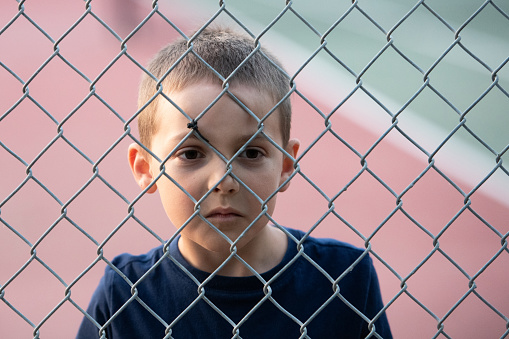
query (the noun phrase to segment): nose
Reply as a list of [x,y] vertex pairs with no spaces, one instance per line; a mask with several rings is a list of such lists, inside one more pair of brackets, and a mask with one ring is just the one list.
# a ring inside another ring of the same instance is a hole
[[210,170],[211,171],[209,179],[209,190],[212,190],[213,192],[225,194],[231,194],[235,193],[239,190],[240,186],[239,182],[230,175],[225,175],[228,171],[226,164],[223,160],[218,157],[213,161],[214,163]]

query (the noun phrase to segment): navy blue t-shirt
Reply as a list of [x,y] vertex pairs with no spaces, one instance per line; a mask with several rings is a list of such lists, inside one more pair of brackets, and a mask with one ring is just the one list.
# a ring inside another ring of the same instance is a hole
[[[146,254],[137,256],[123,254],[115,258],[112,262],[125,278],[108,266],[104,275],[90,302],[87,312],[101,327],[106,324],[105,333],[107,339],[152,338],[234,338],[276,338],[366,338],[369,334],[368,323],[376,317],[374,337],[392,338],[385,313],[378,315],[383,306],[377,276],[369,256],[364,256],[364,251],[345,243],[330,239],[318,239],[310,237],[303,242],[303,247],[299,250],[296,242],[289,238],[288,249],[281,263],[261,276],[268,283],[266,288],[257,276],[237,277],[215,276],[209,279],[210,275],[191,266],[182,256],[175,240],[169,246],[169,255],[164,257],[163,245]],[[76,338],[82,339],[100,338],[100,330],[89,318],[84,318]],[[302,239],[304,232],[287,229],[297,239]],[[334,281],[341,276],[336,289]],[[172,329],[166,332],[166,325]]]

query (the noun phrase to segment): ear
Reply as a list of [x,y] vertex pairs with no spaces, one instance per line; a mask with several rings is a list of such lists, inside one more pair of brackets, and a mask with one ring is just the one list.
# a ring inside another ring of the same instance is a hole
[[[283,161],[280,181],[280,185],[284,183],[292,174],[294,171],[294,159],[296,158],[300,145],[300,141],[296,139],[290,139],[285,150],[292,158],[284,156]],[[281,188],[279,192],[283,192],[287,190],[290,184],[289,181],[286,185]]]
[[150,186],[147,192],[149,193],[153,193],[157,190],[157,186],[155,182],[153,182],[153,176],[151,172],[149,155],[144,151],[140,145],[134,143],[129,146],[128,153],[128,159],[130,167],[134,176],[135,180],[141,188],[143,190]]

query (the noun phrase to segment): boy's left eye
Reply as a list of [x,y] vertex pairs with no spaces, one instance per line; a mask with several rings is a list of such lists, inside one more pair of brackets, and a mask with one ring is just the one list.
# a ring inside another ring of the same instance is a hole
[[264,154],[262,152],[256,149],[247,149],[239,155],[241,157],[251,159],[255,159],[260,157]]

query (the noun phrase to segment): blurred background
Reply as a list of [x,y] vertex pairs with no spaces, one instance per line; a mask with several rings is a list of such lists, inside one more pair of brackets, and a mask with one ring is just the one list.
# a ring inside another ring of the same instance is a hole
[[183,33],[189,34],[208,22],[249,30],[280,59],[297,84],[298,94],[293,94],[293,135],[302,141],[300,169],[288,191],[280,195],[274,219],[283,225],[312,232],[312,236],[336,238],[364,248],[369,241],[395,338],[499,338],[508,336],[509,314],[509,252],[506,245],[509,228],[509,151],[509,3],[505,1],[427,1],[418,5],[410,0],[348,2],[327,0],[314,2],[252,1],[159,1],[154,9],[150,0],[97,1],[29,0],[21,4],[13,0],[0,2],[0,338],[32,338],[37,330],[42,338],[73,338],[83,316],[78,307],[85,309],[106,265],[98,257],[98,247],[109,260],[123,252],[144,253],[172,236],[175,229],[168,221],[157,195],[143,195],[134,206],[136,220],[129,217],[128,208],[140,193],[127,164],[127,147],[132,141],[126,127],[137,137],[134,115],[141,68],[157,50]]

